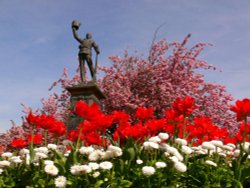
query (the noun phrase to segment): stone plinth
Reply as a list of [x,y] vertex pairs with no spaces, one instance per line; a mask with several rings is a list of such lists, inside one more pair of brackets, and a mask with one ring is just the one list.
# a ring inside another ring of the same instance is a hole
[[[89,82],[87,83],[81,84],[74,86],[66,88],[71,95],[70,101],[71,105],[71,109],[74,110],[76,101],[82,100],[88,103],[89,104],[96,103],[100,105],[100,100],[105,99],[105,97],[98,86],[93,82]],[[69,119],[68,124],[68,130],[76,128],[80,121],[80,119],[73,114],[72,114]]]
[[92,104],[94,102],[98,104],[100,104],[100,100],[105,99],[105,97],[104,95],[96,84],[89,82],[91,83],[82,84],[71,87],[66,88],[69,92],[71,95],[71,105],[73,110],[76,102],[76,101],[83,100],[87,102],[88,104]]

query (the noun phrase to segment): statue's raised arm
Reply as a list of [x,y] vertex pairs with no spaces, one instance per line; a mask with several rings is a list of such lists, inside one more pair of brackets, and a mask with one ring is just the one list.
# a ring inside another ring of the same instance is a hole
[[79,21],[75,20],[73,21],[72,22],[72,29],[74,38],[80,43],[82,43],[83,39],[78,35],[77,31],[81,25],[81,23]]

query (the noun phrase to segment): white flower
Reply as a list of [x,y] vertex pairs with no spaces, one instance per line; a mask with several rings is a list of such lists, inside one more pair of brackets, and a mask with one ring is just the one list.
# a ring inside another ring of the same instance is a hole
[[[67,151],[67,148],[64,145],[62,145],[61,144],[56,146],[56,149],[54,149],[54,151],[58,152],[58,153],[65,153]],[[53,150],[51,147],[50,150]],[[54,148],[55,148],[55,147]]]
[[6,152],[1,155],[1,156],[7,158],[9,158],[13,156],[13,154],[9,152]]
[[35,158],[38,159],[43,159],[48,158],[47,154],[41,152],[37,152],[35,155]]
[[231,151],[226,151],[226,153],[225,151],[226,155],[233,156],[234,153]]
[[243,144],[242,142],[243,150],[246,152],[248,152],[250,147],[250,143],[248,142],[244,142]]
[[233,157],[238,157],[240,154],[240,150],[238,149],[236,149],[233,154],[235,156]]
[[4,169],[0,169],[0,174],[2,174],[3,170]]
[[90,166],[86,165],[80,165],[79,171],[80,169],[80,174],[84,174],[89,173],[93,170],[92,169]]
[[26,159],[26,165],[29,165],[30,163],[30,154],[26,154],[25,161]]
[[95,178],[99,176],[100,174],[101,173],[97,171],[93,173],[93,177]]
[[122,155],[123,153],[121,148],[119,147],[115,147],[117,146],[110,145],[108,148],[108,150],[112,152],[114,157],[118,157]]
[[158,143],[146,141],[146,142],[143,143],[143,148],[146,150],[159,149],[159,144]]
[[88,164],[89,168],[90,166],[92,170],[96,170],[99,169],[99,164],[94,162],[91,162]]
[[159,133],[158,135],[161,140],[167,140],[169,137],[170,136],[166,133]]
[[156,136],[149,138],[148,141],[151,142],[160,143],[161,141],[161,139],[157,136]]
[[156,168],[164,168],[168,165],[164,162],[156,162],[155,164]]
[[63,155],[66,157],[68,157],[71,152],[69,149],[68,151],[65,151],[67,152]]
[[194,146],[196,147],[191,147],[191,149],[197,151],[201,150],[200,146],[198,147]]
[[151,148],[155,149],[159,149],[159,144],[158,143],[150,142],[150,144],[149,144]]
[[16,164],[22,163],[22,159],[21,161],[20,156],[13,156],[11,159],[12,162]]
[[105,153],[100,150],[97,150],[93,151],[93,152],[89,154],[88,159],[91,161],[96,161],[100,159]]
[[218,155],[223,157],[227,157],[228,156],[224,153],[219,152]]
[[175,142],[178,144],[183,145],[187,145],[187,141],[185,139],[177,138],[176,137]]
[[223,147],[223,142],[219,140],[212,140],[211,142],[214,146],[219,147],[223,148],[221,147]]
[[2,160],[4,161],[0,161],[0,168],[6,167],[10,166],[10,162],[6,160]]
[[160,149],[164,151],[167,151],[169,147],[172,147],[170,146],[169,145],[165,143],[161,143],[160,145]]
[[166,149],[168,153],[173,154],[179,151],[175,148],[170,146],[166,146]]
[[183,145],[182,144],[181,150],[182,152],[188,155],[190,155],[193,151],[190,147]]
[[206,151],[208,155],[209,153],[209,156],[212,156],[215,152],[216,154],[216,150],[207,150],[208,151]]
[[27,149],[24,148],[20,150],[19,154],[22,156],[30,153],[31,152]]
[[67,182],[66,178],[63,176],[58,176],[55,180],[55,186],[61,188],[65,187]]
[[155,172],[155,168],[151,166],[144,166],[142,169],[142,173],[146,176],[150,176],[154,174]]
[[[164,156],[167,157],[171,156],[170,155],[168,152],[164,152]],[[178,160],[178,159],[177,158],[177,160]]]
[[202,148],[205,149],[211,150],[215,150],[215,147],[212,143],[208,142],[203,142],[202,144]]
[[179,161],[183,161],[183,157],[178,151],[177,149],[173,154],[173,155],[177,157]]
[[50,175],[55,176],[58,174],[58,168],[54,165],[48,164],[50,165],[46,165],[45,168],[45,172]]
[[62,144],[65,146],[69,146],[68,145],[72,144],[72,141],[68,140],[63,140]]
[[73,165],[72,167],[71,165],[70,171],[73,175],[77,175],[80,174],[79,171],[80,165]]
[[170,160],[174,162],[174,163],[179,162],[178,158],[175,156],[171,156],[173,157],[169,157]]
[[138,159],[137,158],[136,163],[140,165],[141,164],[144,162],[140,159]]
[[233,148],[234,150],[236,148],[235,144],[229,143],[226,145],[229,146]]
[[87,147],[81,147],[79,150],[79,152],[83,155],[88,155],[94,151],[94,148],[91,146]]
[[100,168],[104,170],[108,170],[112,168],[113,166],[113,164],[112,163],[108,161],[103,161],[105,162],[101,162],[99,165]]
[[196,150],[195,153],[197,154],[201,154],[202,155],[207,154],[207,152],[203,150]]
[[39,166],[39,162],[37,162],[33,161],[33,165],[35,166]]
[[217,167],[217,164],[210,160],[206,160],[205,163],[209,165]]
[[[57,149],[57,145],[53,144],[48,144],[47,147],[48,149],[55,150]],[[60,175],[59,177],[61,177]]]
[[224,146],[220,147],[217,147],[215,151],[213,152],[217,153],[225,151],[221,148]]
[[107,152],[102,152],[101,155],[101,159],[103,160],[107,160],[114,157],[114,155],[112,151],[105,151]]
[[92,171],[91,167],[87,165],[74,165],[70,168],[70,172],[74,175],[84,174],[89,173]]
[[223,149],[227,151],[232,151],[234,148],[230,145],[225,145],[224,144]]
[[176,148],[170,146],[166,144],[164,146],[166,151],[168,151],[163,154],[167,157],[170,153],[171,154],[178,158],[178,160],[182,161],[183,159],[183,157]]
[[176,162],[174,165],[175,168],[180,172],[186,172],[187,168],[185,164],[181,162]]
[[47,147],[38,147],[40,148],[35,148],[34,151],[41,153],[48,154],[49,151]]
[[50,160],[44,160],[44,164],[47,165],[54,165],[54,162]]

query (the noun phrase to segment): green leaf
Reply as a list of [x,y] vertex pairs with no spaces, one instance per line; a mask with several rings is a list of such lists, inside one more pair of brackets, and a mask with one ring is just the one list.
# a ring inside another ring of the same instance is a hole
[[243,188],[243,187],[240,181],[239,181],[235,179],[233,179],[233,183],[234,183],[232,187],[237,188]]
[[198,161],[207,157],[207,155],[205,154],[201,154],[196,156],[191,157],[188,159],[190,163],[191,161],[193,163]]
[[119,187],[125,187],[123,188],[131,187],[133,183],[127,180],[121,180],[120,185],[119,183]]
[[127,148],[124,152],[124,155],[125,159],[130,161],[134,160],[135,156],[135,152],[133,147],[129,147],[131,148]]
[[225,188],[233,187],[231,186],[233,185],[229,182],[227,182],[225,186]]
[[70,169],[70,168],[72,165],[77,164],[77,152],[75,151],[73,152],[71,152],[67,158],[67,159],[65,163],[65,169]]
[[212,187],[217,188],[221,188],[221,187],[220,183],[216,182],[217,183],[213,183],[212,186]]
[[67,185],[72,185],[74,183],[72,181],[68,180],[67,181]]
[[197,183],[201,183],[201,181],[195,177],[191,175],[187,176],[193,180],[191,181],[195,181]]
[[245,162],[248,156],[248,153],[247,153],[245,154],[244,154],[241,160],[241,164]]
[[45,180],[44,179],[40,179],[37,181],[37,185],[39,185],[41,187],[45,187]]
[[246,168],[242,170],[241,179],[243,181],[248,177],[250,177],[250,168]]
[[94,186],[94,188],[100,188],[100,186],[105,182],[102,180],[100,180],[96,182]]
[[119,166],[118,164],[117,167],[119,169],[117,169],[119,173],[120,171],[121,175],[124,171],[124,161],[121,159],[119,159],[119,164],[118,162]]

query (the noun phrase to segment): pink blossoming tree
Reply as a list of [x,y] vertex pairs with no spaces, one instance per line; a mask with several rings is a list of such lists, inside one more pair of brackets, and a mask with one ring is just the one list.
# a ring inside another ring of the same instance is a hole
[[[105,74],[103,78],[98,81],[99,85],[107,98],[103,102],[104,110],[109,113],[115,110],[122,110],[132,115],[139,106],[154,108],[159,118],[165,115],[164,110],[169,109],[173,101],[179,98],[183,98],[187,96],[193,97],[198,108],[194,112],[194,116],[204,115],[209,117],[219,126],[228,128],[230,132],[235,132],[237,125],[235,118],[230,111],[230,103],[232,99],[231,95],[227,93],[225,87],[221,85],[205,82],[204,75],[195,70],[215,69],[215,67],[198,58],[199,55],[207,44],[203,43],[199,43],[190,48],[186,47],[189,39],[191,35],[188,35],[181,43],[177,42],[168,43],[166,40],[161,40],[153,44],[148,57],[144,57],[136,55],[130,55],[126,50],[123,57],[115,56],[109,57],[112,63],[111,67],[99,67]],[[46,99],[42,99],[42,109],[36,110],[31,112],[43,113],[53,116],[60,121],[66,122],[70,113],[70,106],[69,101],[70,97],[66,87],[80,83],[79,70],[71,80],[68,76],[67,68],[65,69],[60,79],[53,83],[50,90],[59,84],[62,88],[61,94],[54,93]],[[23,126],[19,128],[15,127],[6,133],[0,136],[0,144],[6,143],[7,137],[12,137],[11,133],[16,134],[17,129],[21,134],[27,129],[27,124],[24,120]],[[25,108],[25,113],[28,114],[31,109]]]
[[135,109],[140,106],[153,107],[156,111],[158,116],[164,116],[164,110],[169,108],[173,101],[177,98],[183,98],[186,96],[191,96],[195,98],[195,102],[198,106],[195,115],[205,115],[212,118],[215,123],[220,126],[224,126],[229,128],[233,131],[236,124],[233,116],[230,111],[230,103],[232,99],[231,95],[227,93],[224,86],[217,84],[208,83],[204,81],[204,75],[197,73],[197,69],[214,69],[216,68],[199,59],[198,56],[207,44],[203,43],[199,43],[190,48],[185,47],[191,35],[188,35],[182,43],[175,42],[169,43],[165,40],[161,40],[153,44],[149,56],[145,58],[135,55],[131,55],[127,52],[124,53],[124,57],[114,56],[110,57],[112,64],[111,68],[103,67],[101,68],[106,74],[100,82],[101,87],[107,98],[104,102],[104,106],[108,112],[115,110],[124,110],[128,113],[133,114]]

